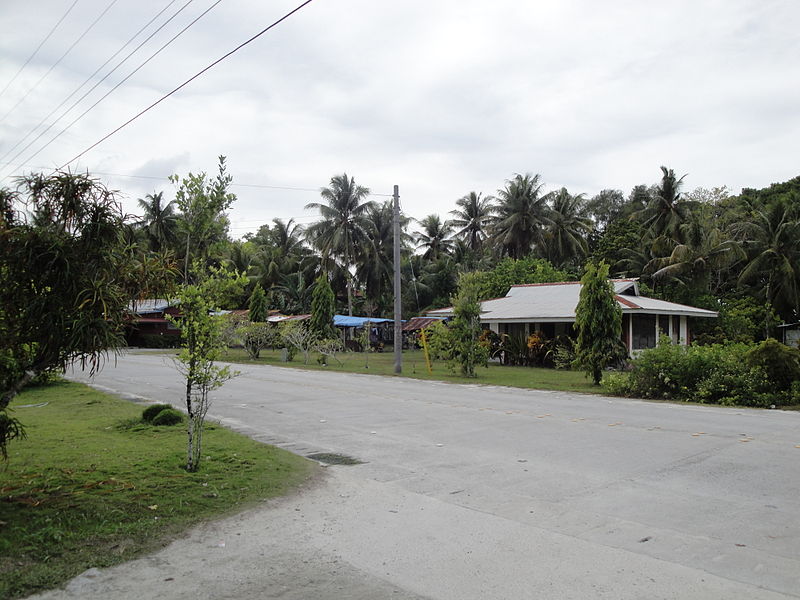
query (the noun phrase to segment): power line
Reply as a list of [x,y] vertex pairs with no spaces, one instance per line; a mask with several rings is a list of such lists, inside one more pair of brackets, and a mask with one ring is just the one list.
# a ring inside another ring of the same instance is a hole
[[75,47],[116,3],[119,0],[113,0],[106,8],[78,37],[72,44],[38,81],[19,99],[15,105],[0,118],[0,124],[29,96],[31,92],[36,89]]
[[[262,189],[271,189],[285,191],[295,191],[319,193],[321,188],[287,186],[249,183],[238,183],[234,181],[230,185],[233,187],[238,187]],[[138,175],[97,171],[91,171],[91,174],[112,177],[116,177],[151,180],[166,182],[169,176]],[[26,164],[17,164],[0,161],[0,163],[7,166],[24,167],[42,171],[50,169],[50,167]],[[392,194],[387,194],[370,192],[370,196],[385,197],[392,197]]]
[[[217,0],[213,4],[193,20],[128,75],[71,122],[63,129],[24,161],[27,162],[34,158],[99,104],[166,48],[204,16],[220,3],[223,0]],[[16,160],[22,153],[44,134],[43,132],[12,158],[12,162]],[[81,156],[100,142],[97,143],[60,167],[61,169]],[[110,137],[114,133],[123,127],[121,127],[105,137]]]
[[166,94],[130,119],[102,138],[74,157],[58,168],[62,169],[82,156],[109,138],[153,108],[183,88],[209,70],[236,52],[273,28],[312,2],[314,0],[307,0],[291,11],[244,42],[203,69],[174,89]]
[[[0,159],[2,161],[21,144],[25,142],[41,125],[62,107],[82,88],[119,54],[137,37],[178,0],[172,0],[109,58],[88,77],[68,96],[22,138],[3,155]],[[121,61],[107,73],[93,86],[32,141],[31,145],[45,134],[114,72],[118,69],[147,42],[189,5],[194,0],[189,0],[182,7],[154,31]]]
[[68,15],[77,3],[79,0],[74,0],[74,1],[67,10],[49,32],[12,78],[5,86],[1,92],[0,90],[0,98],[4,94],[34,57]]

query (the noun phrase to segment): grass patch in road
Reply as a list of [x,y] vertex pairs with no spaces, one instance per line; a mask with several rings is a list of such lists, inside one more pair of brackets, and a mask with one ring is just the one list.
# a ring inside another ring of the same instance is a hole
[[[403,377],[459,383],[484,384],[534,389],[591,393],[597,394],[602,393],[602,388],[594,385],[582,372],[541,368],[505,366],[493,363],[486,368],[477,368],[477,378],[468,378],[451,372],[444,361],[435,361],[432,367],[432,374],[428,373],[423,352],[419,350],[405,350],[403,354]],[[336,355],[341,364],[332,359],[327,366],[318,365],[317,355],[313,355],[308,365],[303,364],[302,355],[295,356],[294,361],[287,363],[280,360],[280,351],[274,350],[262,351],[260,359],[251,360],[243,349],[232,348],[222,358],[226,361],[245,364],[264,364],[278,366],[331,371],[394,376],[394,358],[392,352],[370,353],[368,359],[369,368],[365,368],[365,357],[363,353],[348,352]]]
[[144,408],[78,384],[63,382],[24,391],[10,405],[27,430],[28,440],[11,442],[9,464],[0,466],[0,598],[16,598],[59,585],[88,568],[110,566],[163,546],[191,524],[229,513],[263,499],[285,494],[303,481],[315,470],[313,463],[288,452],[262,444],[217,425],[208,424],[203,439],[203,461],[199,473],[187,473],[183,468],[186,458],[186,426],[156,427],[134,424]]

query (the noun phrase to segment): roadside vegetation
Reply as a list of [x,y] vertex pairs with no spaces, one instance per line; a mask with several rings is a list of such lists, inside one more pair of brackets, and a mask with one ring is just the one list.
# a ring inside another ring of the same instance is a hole
[[205,424],[200,472],[186,472],[186,417],[164,408],[147,412],[152,424],[142,419],[145,406],[132,404],[78,384],[59,382],[47,386],[26,388],[9,407],[26,425],[27,439],[15,441],[9,462],[0,469],[0,598],[16,598],[59,585],[90,567],[107,567],[161,547],[192,524],[231,513],[259,501],[287,493],[313,474],[313,464],[291,453],[259,443],[217,425]]
[[[602,392],[583,372],[545,368],[499,365],[490,361],[487,366],[475,366],[476,377],[462,375],[458,368],[454,371],[446,360],[432,360],[432,373],[428,373],[423,350],[403,350],[403,373],[398,376],[423,380],[492,385],[559,391],[570,391],[596,394]],[[293,368],[379,375],[394,376],[394,359],[391,350],[384,352],[349,352],[337,353],[334,359],[328,358],[326,367],[316,353],[307,364],[296,358],[290,362],[283,361],[283,351],[276,349],[263,350],[258,359],[251,359],[242,348],[231,348],[222,356],[222,360],[236,363],[269,365]]]
[[607,374],[603,381],[604,391],[613,395],[765,408],[776,407],[800,407],[800,350],[788,347],[772,339],[757,344],[735,343],[691,346],[685,347],[672,345],[667,338],[663,338],[657,348],[645,351],[633,361],[629,372]]

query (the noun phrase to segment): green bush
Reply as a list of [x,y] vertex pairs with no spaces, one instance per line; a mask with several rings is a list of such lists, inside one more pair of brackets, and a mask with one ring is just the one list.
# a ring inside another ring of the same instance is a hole
[[177,410],[170,408],[164,409],[155,416],[152,421],[152,425],[157,426],[170,426],[178,424],[183,421],[183,415]]
[[608,394],[618,396],[628,396],[632,395],[630,377],[629,373],[614,372],[610,372],[605,374],[601,382],[601,385]]
[[791,348],[772,338],[768,338],[749,351],[746,356],[747,363],[752,367],[760,367],[766,374],[774,389],[788,392],[794,382],[800,380],[800,350],[796,348]]
[[632,370],[627,374],[612,374],[604,379],[603,384],[608,394],[676,400],[715,404],[763,407],[791,402],[790,383],[781,388],[775,385],[775,376],[768,370],[782,367],[787,370],[793,364],[784,351],[769,344],[766,348],[742,343],[717,344],[709,346],[692,345],[688,347],[670,344],[668,338],[662,338],[656,348],[646,350],[632,361]]
[[142,348],[162,349],[179,348],[181,344],[181,336],[176,334],[159,335],[157,334],[141,334],[132,339],[132,345],[137,345]]
[[151,423],[159,413],[166,409],[172,409],[172,406],[169,404],[154,404],[145,408],[142,414],[142,420],[146,422]]

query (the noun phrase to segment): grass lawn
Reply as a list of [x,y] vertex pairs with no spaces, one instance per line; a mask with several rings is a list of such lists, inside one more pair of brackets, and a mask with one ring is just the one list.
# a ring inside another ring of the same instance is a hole
[[14,414],[26,427],[28,440],[11,442],[8,463],[0,466],[0,598],[16,598],[59,585],[88,568],[109,566],[162,546],[189,525],[241,509],[253,502],[287,493],[314,473],[313,463],[285,451],[259,443],[219,426],[209,424],[203,438],[203,462],[199,473],[185,472],[186,444],[185,424],[171,427],[155,427],[135,423],[144,408],[74,383],[63,382],[26,390],[10,404]]
[[[432,366],[432,374],[428,373],[422,350],[408,350],[403,352],[403,365],[402,376],[426,380],[433,380],[457,383],[487,384],[536,389],[593,393],[601,393],[602,388],[596,386],[581,372],[541,368],[503,366],[490,363],[488,368],[477,368],[477,378],[466,378],[457,373],[452,373],[445,362],[436,360]],[[246,364],[262,364],[309,369],[394,376],[394,357],[392,352],[373,353],[365,354],[352,352],[337,354],[336,358],[342,363],[330,359],[328,366],[324,367],[317,362],[317,354],[312,354],[308,365],[303,364],[303,354],[298,354],[292,362],[286,363],[280,360],[280,351],[272,350],[262,351],[259,359],[251,360],[243,349],[234,348],[229,350],[222,360]],[[369,368],[364,366],[367,360]]]

